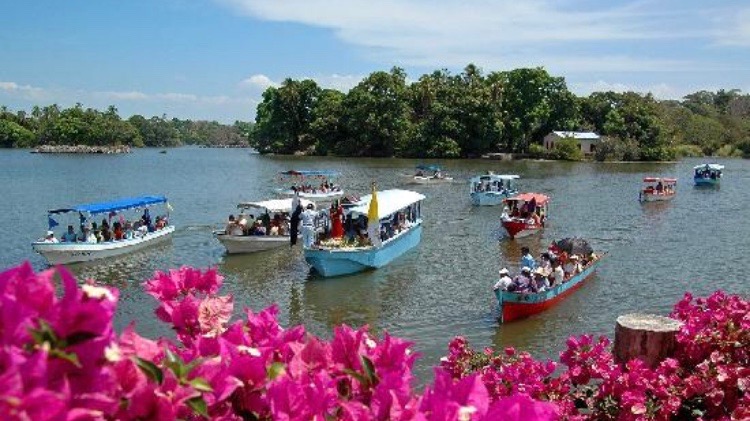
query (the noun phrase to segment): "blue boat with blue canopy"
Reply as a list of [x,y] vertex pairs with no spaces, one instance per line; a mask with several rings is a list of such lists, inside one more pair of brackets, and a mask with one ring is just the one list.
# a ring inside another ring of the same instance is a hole
[[[48,230],[46,236],[32,243],[32,248],[43,256],[51,264],[65,264],[88,261],[112,257],[131,252],[170,238],[176,227],[169,224],[169,212],[171,208],[166,197],[158,195],[142,196],[118,199],[112,201],[77,205],[63,208],[52,209],[48,211]],[[79,230],[75,230],[73,224],[68,225],[68,230],[59,240],[55,237],[53,229],[60,224],[55,219],[70,213],[78,213],[77,223]],[[165,212],[152,218],[149,208],[164,204]],[[135,216],[131,222],[122,213],[129,211],[143,209],[143,214]],[[101,225],[96,227],[96,221],[89,220],[98,215],[104,215]]]
[[342,188],[334,182],[336,177],[340,176],[340,172],[333,170],[287,170],[279,173],[280,182],[286,185],[292,184],[290,186],[276,189],[277,193],[286,196],[297,196],[310,200],[330,200],[341,196],[345,193]]
[[434,184],[449,183],[453,181],[453,178],[445,175],[441,167],[436,164],[420,164],[416,166],[416,173],[412,175],[410,174],[404,174],[403,177],[407,178],[407,182],[415,184]]
[[383,267],[419,244],[422,230],[421,202],[425,199],[424,195],[412,191],[396,189],[377,192],[373,189],[373,193],[364,197],[357,203],[344,209],[344,217],[347,221],[344,236],[340,238],[327,238],[311,244],[303,244],[305,260],[322,276],[327,277],[344,275]]

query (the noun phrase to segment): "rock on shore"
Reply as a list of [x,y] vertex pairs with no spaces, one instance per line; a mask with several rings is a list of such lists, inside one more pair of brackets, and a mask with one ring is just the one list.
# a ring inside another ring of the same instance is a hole
[[32,153],[65,153],[88,154],[113,154],[130,153],[131,151],[130,146],[98,146],[76,145],[42,145],[33,150]]

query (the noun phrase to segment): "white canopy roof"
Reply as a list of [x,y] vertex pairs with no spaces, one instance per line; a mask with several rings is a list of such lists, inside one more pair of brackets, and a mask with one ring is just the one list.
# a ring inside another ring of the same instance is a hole
[[[279,199],[256,202],[242,202],[238,204],[238,208],[244,209],[249,208],[257,208],[264,209],[271,213],[285,212],[290,213],[294,210],[291,209],[293,198],[289,198],[285,199]],[[300,204],[305,208],[312,202],[305,199],[300,199]]]
[[[395,213],[399,210],[419,201],[424,200],[425,196],[419,193],[412,191],[397,189],[377,191],[378,207],[378,211],[379,219],[381,219]],[[371,195],[366,195],[361,198],[357,205],[348,209],[348,212],[367,215],[369,210]]]
[[507,180],[520,179],[520,175],[504,174],[483,174],[485,175],[476,176],[471,179],[471,182],[476,183],[481,181],[485,181],[489,180],[494,181],[502,181]]
[[712,170],[720,170],[724,169],[724,166],[719,164],[712,163],[710,164],[701,164],[694,167],[694,169],[701,169],[708,168]]

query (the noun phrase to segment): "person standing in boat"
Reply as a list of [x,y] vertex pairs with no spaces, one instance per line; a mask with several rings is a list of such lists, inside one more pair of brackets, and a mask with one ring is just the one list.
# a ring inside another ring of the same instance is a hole
[[537,267],[537,263],[531,254],[528,247],[522,247],[521,250],[522,254],[521,263],[521,267],[527,267],[531,270],[533,270]]
[[344,235],[344,230],[342,218],[343,218],[343,208],[340,203],[337,199],[331,206],[331,218],[332,222],[331,237],[334,238],[342,238]]
[[303,211],[303,209],[297,196],[297,204],[291,216],[290,221],[290,247],[296,245],[299,228],[300,221],[300,217]]
[[303,246],[309,248],[314,244],[315,238],[315,221],[317,217],[317,213],[314,209],[314,205],[311,203],[307,205],[307,209],[300,215],[302,226]]

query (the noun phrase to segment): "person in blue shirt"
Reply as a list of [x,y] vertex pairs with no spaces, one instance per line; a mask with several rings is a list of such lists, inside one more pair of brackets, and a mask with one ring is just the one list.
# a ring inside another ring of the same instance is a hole
[[73,225],[69,225],[68,228],[67,232],[62,236],[62,241],[65,242],[77,242],[77,236],[74,230],[74,229]]
[[533,257],[530,253],[530,251],[528,247],[522,247],[521,252],[522,252],[521,267],[527,267],[531,270],[534,270],[537,266],[537,264]]

